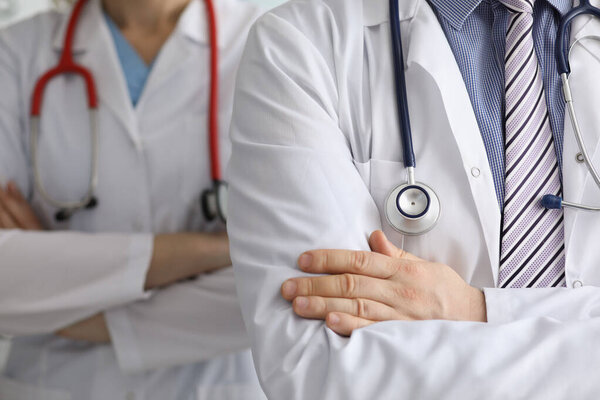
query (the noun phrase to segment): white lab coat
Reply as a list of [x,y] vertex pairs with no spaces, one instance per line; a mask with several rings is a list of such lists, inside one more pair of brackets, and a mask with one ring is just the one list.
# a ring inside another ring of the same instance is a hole
[[[211,186],[207,132],[209,72],[209,49],[204,1],[193,0],[182,15],[176,28],[158,56],[138,105],[133,109],[114,45],[104,19],[99,0],[92,0],[83,10],[74,45],[75,59],[93,71],[99,92],[99,204],[96,210],[79,212],[67,223],[57,223],[53,217],[56,210],[43,201],[33,186],[29,144],[29,116],[31,94],[38,77],[58,62],[68,17],[56,12],[47,12],[0,32],[0,185],[14,179],[51,232],[0,231],[0,334],[15,336],[5,373],[0,383],[0,400],[74,399],[246,399],[261,398],[236,295],[231,267],[148,295],[142,288],[152,251],[153,233],[220,230],[224,227],[204,222],[200,207],[200,193]],[[51,82],[45,94],[38,155],[43,182],[53,198],[75,200],[87,191],[90,168],[90,141],[85,92],[80,78],[64,77]],[[216,1],[219,24],[221,156],[225,163],[231,151],[227,136],[232,105],[234,78],[248,31],[259,12],[253,5],[230,0]],[[113,345],[99,346],[57,338],[50,333],[105,309]]]
[[[433,11],[425,0],[399,1],[411,117],[417,161],[416,178],[437,190],[443,208],[437,228],[420,237],[404,237],[385,223],[384,199],[395,186],[406,181],[394,94],[388,0],[294,0],[262,17],[251,31],[239,71],[232,125],[233,152],[230,167],[230,218],[228,224],[233,260],[245,321],[250,331],[257,370],[267,396],[274,399],[567,399],[597,399],[600,394],[600,249],[600,214],[566,211],[567,288],[501,290],[494,288],[498,277],[501,217],[486,152],[466,88],[446,38]],[[344,339],[326,328],[323,322],[298,318],[278,292],[284,279],[301,275],[295,264],[301,252],[316,248],[368,249],[367,236],[380,227],[399,246],[423,258],[451,265],[468,283],[485,289],[489,323],[434,321],[377,323]],[[582,127],[596,166],[600,165],[600,43],[586,40],[572,51],[572,84]],[[600,194],[583,164],[575,163],[577,149],[568,116],[565,123],[564,188],[566,199],[600,205]],[[600,21],[584,17],[573,26],[571,39],[600,34]]]

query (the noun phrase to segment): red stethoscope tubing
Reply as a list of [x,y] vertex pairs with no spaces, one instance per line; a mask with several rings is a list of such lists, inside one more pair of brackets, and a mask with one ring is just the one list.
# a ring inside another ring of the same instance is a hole
[[44,92],[48,82],[54,78],[63,74],[75,74],[79,75],[84,79],[87,89],[88,105],[90,109],[96,109],[98,105],[95,81],[91,72],[86,68],[74,62],[72,55],[72,48],[76,27],[81,11],[87,0],[79,0],[74,7],[68,25],[61,57],[57,65],[42,75],[35,86],[32,99],[31,114],[32,117],[40,117]]
[[[76,74],[81,76],[86,84],[89,109],[94,109],[98,108],[97,92],[94,78],[92,72],[83,66],[75,63],[72,56],[73,45],[75,33],[82,9],[88,0],[78,0],[73,9],[69,21],[62,53],[58,64],[41,76],[35,86],[32,98],[31,117],[40,117],[45,89],[51,79],[64,74]],[[210,89],[208,130],[209,128],[209,142],[211,161],[211,176],[214,182],[222,181],[219,148],[219,123],[218,119],[219,109],[219,72],[218,35],[216,14],[212,0],[205,0],[209,30],[210,42]]]
[[216,16],[214,5],[212,0],[205,0],[207,11],[207,16],[209,28],[210,44],[210,73],[211,77],[210,86],[209,113],[209,142],[211,158],[211,174],[214,182],[218,182],[222,180],[220,164],[219,143],[219,128],[218,113],[219,109],[218,105],[219,101],[219,72],[218,35]]

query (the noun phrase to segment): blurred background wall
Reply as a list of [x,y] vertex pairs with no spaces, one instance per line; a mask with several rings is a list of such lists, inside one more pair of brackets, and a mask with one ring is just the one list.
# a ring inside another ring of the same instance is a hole
[[[51,7],[52,0],[0,0],[0,27],[10,23],[27,17]],[[282,3],[286,0],[244,0],[247,1],[251,1],[259,4],[266,9],[269,9]]]

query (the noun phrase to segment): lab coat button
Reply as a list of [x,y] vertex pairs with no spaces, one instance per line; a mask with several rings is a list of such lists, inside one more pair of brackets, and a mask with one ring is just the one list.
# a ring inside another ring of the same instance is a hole
[[582,153],[577,153],[576,157],[576,161],[579,163],[584,163],[585,159]]
[[481,172],[479,168],[475,167],[474,166],[471,170],[471,173],[473,177],[478,178],[480,176]]
[[579,280],[575,280],[573,283],[573,288],[579,288],[583,286],[583,282]]

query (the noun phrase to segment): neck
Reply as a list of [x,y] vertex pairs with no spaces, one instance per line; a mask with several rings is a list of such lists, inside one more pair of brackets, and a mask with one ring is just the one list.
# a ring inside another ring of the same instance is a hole
[[175,26],[180,15],[191,0],[102,0],[103,7],[105,11],[122,30],[131,29],[139,29],[151,31],[161,27],[170,26]]

